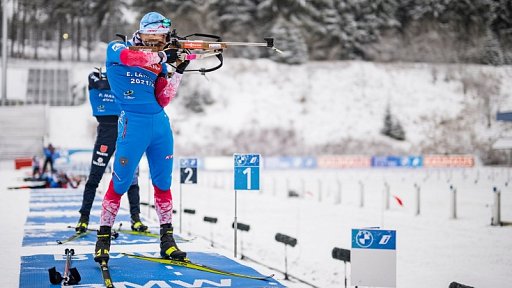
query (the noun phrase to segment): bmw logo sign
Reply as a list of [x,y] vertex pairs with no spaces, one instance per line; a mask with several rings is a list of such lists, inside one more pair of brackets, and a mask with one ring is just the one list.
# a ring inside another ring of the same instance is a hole
[[356,243],[361,247],[365,248],[370,246],[373,242],[373,236],[371,232],[365,230],[361,230],[357,233],[356,238]]

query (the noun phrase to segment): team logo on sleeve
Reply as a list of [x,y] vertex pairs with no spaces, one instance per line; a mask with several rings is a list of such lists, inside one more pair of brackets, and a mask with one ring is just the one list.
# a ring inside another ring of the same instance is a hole
[[135,97],[130,95],[134,94],[134,91],[132,90],[128,90],[123,93],[124,97],[124,99],[129,100],[135,99]]
[[106,157],[108,156],[108,153],[106,153],[108,149],[108,146],[106,145],[100,145],[99,150],[95,152],[97,153],[95,154]]
[[108,146],[106,145],[101,145],[100,148],[100,152],[105,153],[107,152],[108,148]]
[[128,162],[128,158],[122,157],[119,159],[121,166],[125,166]]
[[116,51],[124,47],[125,47],[125,45],[121,43],[117,43],[115,44],[110,48],[114,51]]
[[102,157],[98,157],[97,160],[93,160],[93,164],[97,166],[103,167],[107,165],[106,164],[103,159]]

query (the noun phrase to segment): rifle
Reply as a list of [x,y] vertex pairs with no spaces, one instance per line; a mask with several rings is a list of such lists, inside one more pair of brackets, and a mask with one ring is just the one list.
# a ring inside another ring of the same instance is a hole
[[[177,49],[178,61],[197,60],[215,56],[220,61],[218,65],[210,68],[190,69],[184,71],[187,72],[199,72],[203,75],[208,72],[214,71],[222,67],[223,63],[223,54],[224,49],[235,46],[256,47],[264,47],[269,48],[279,53],[284,53],[275,47],[273,38],[264,38],[265,42],[223,42],[221,37],[217,35],[199,33],[195,33],[184,36],[179,36],[174,28],[170,34],[169,41],[163,48],[163,50],[170,49]],[[151,52],[156,52],[161,51],[161,48],[153,46],[130,46],[129,49],[134,50],[139,50]],[[194,38],[213,39],[211,40],[206,40],[196,39]]]

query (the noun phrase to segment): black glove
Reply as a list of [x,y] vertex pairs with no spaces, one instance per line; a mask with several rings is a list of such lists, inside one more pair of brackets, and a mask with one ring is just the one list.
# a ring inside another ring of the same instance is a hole
[[172,48],[167,48],[162,51],[165,53],[167,59],[166,62],[170,64],[176,62],[176,61],[178,58],[177,51],[179,50]]
[[185,60],[176,67],[176,73],[183,74],[187,66],[189,65],[190,61],[191,60]]

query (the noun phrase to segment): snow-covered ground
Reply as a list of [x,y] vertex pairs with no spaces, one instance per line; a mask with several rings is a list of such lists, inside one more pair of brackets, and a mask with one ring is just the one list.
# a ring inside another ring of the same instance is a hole
[[[502,192],[502,220],[512,221],[512,190],[507,184],[511,178],[511,169],[478,167],[472,169],[428,170],[424,169],[410,170],[319,170],[263,171],[261,192],[238,192],[238,221],[251,226],[250,232],[239,232],[238,253],[280,270],[284,270],[284,246],[273,239],[277,232],[298,238],[297,247],[287,249],[290,274],[320,287],[343,287],[343,263],[331,258],[332,247],[351,248],[351,228],[380,226],[384,228],[397,230],[397,287],[447,287],[452,280],[476,287],[507,287],[512,280],[512,226],[496,227],[490,226],[491,206],[493,199],[492,187],[496,185]],[[179,185],[175,179],[173,186],[174,207],[179,208],[181,194],[183,208],[196,209],[196,215],[183,214],[183,231],[209,240],[213,232],[213,240],[220,253],[233,256],[233,232],[231,225],[234,215],[234,193],[232,189],[232,171],[199,171],[199,185]],[[6,226],[0,240],[2,252],[0,287],[17,287],[23,230],[28,204],[28,190],[5,190],[6,186],[13,185],[23,172],[16,172],[3,163],[0,179],[3,196],[0,212]],[[389,211],[383,211],[384,182],[389,184],[391,194],[400,197],[404,202],[403,208],[393,200]],[[450,184],[457,188],[457,219],[450,219]],[[421,214],[414,216],[416,200],[414,184],[419,185],[421,194]],[[147,172],[143,169],[141,177],[141,199],[147,200]],[[282,283],[291,287],[308,287],[292,279]],[[289,189],[304,194],[303,198],[287,198]],[[204,216],[217,217],[219,222],[214,225],[202,221]],[[364,191],[364,207],[359,207],[361,183]],[[180,221],[178,213],[174,221],[178,230]],[[150,218],[155,219],[154,211],[149,211]],[[278,273],[276,277],[280,281],[284,276]]]
[[23,237],[25,221],[28,213],[29,190],[14,190],[10,191],[6,188],[18,184],[17,178],[21,173],[14,171],[12,161],[8,162],[0,162],[0,191],[2,191],[2,201],[0,201],[0,213],[4,220],[5,226],[5,230],[0,235],[0,249],[2,257],[2,261],[0,261],[1,287],[18,287],[20,270],[20,259],[22,247],[21,245]]
[[[512,279],[511,269],[512,265],[512,227],[490,227],[493,183],[503,190],[502,201],[502,219],[512,220],[512,195],[510,189],[504,186],[510,170],[478,168],[468,170],[366,170],[265,172],[264,177],[265,185],[261,193],[238,192],[238,221],[251,225],[251,231],[243,235],[244,254],[274,267],[284,269],[283,245],[273,240],[276,233],[283,233],[299,239],[296,248],[288,248],[289,258],[289,272],[320,287],[341,287],[343,283],[343,263],[330,258],[332,247],[351,248],[351,228],[380,226],[384,228],[397,230],[397,287],[447,287],[452,280],[478,287],[506,287]],[[233,221],[234,203],[230,172],[222,173],[205,173],[203,187],[183,186],[183,199],[184,207],[197,209],[198,216],[191,218],[189,228],[208,237],[208,223],[201,223],[202,215],[215,216],[220,218],[214,233],[215,241],[232,248],[232,233],[228,226]],[[391,194],[401,197],[404,202],[404,208],[392,202],[390,211],[382,211],[384,182],[389,183]],[[457,220],[450,219],[450,184],[458,190]],[[421,187],[421,216],[414,216],[415,200],[415,183]],[[287,186],[300,193],[303,187],[301,179],[305,180],[305,198],[287,198]],[[359,207],[360,180],[363,184],[365,193],[365,204],[363,208]],[[341,184],[341,204],[335,204],[338,200],[338,180]]]

